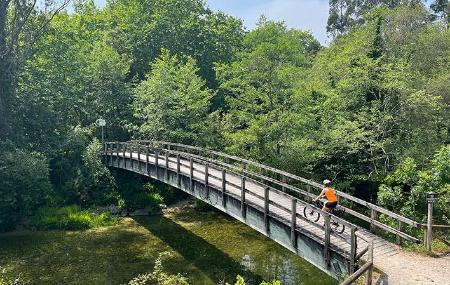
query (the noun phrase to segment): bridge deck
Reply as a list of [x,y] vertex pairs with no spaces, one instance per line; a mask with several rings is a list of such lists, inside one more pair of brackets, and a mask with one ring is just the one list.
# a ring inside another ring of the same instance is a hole
[[[357,238],[357,253],[367,247],[369,240],[374,240],[374,257],[379,260],[385,256],[390,256],[398,254],[399,250],[398,246],[361,228],[356,232]],[[285,196],[275,192],[269,192],[269,200],[283,206],[283,208],[270,204],[269,209],[270,215],[277,217],[290,223],[291,217],[291,200]],[[317,239],[324,241],[325,236],[324,223],[322,215],[317,223],[313,223],[302,218],[297,217],[296,221],[297,225],[297,230],[312,236]],[[260,208],[264,209],[264,187],[252,181],[245,181],[246,194],[245,198],[246,202]],[[342,234],[332,233],[330,237],[330,245],[335,248],[350,255],[350,231],[347,227]],[[227,183],[225,187],[227,193],[239,199],[241,198],[241,175],[226,172],[226,179]],[[222,189],[222,170],[212,165],[208,165],[208,170],[209,174],[208,183],[210,186],[218,189]],[[198,181],[205,182],[205,165],[197,162],[193,162],[193,178]],[[180,157],[180,174],[190,177],[190,161]],[[173,155],[168,157],[168,167],[170,171],[177,172],[177,158]],[[146,161],[146,155],[141,153],[139,158],[137,152],[126,152],[125,157],[129,159],[131,155],[134,160]],[[165,169],[166,165],[165,156],[158,156],[158,166]],[[297,202],[297,216],[303,216],[304,205]],[[154,154],[149,154],[149,163],[154,165],[156,160]],[[218,201],[208,201],[214,205]],[[123,157],[123,153],[119,153],[119,157]]]

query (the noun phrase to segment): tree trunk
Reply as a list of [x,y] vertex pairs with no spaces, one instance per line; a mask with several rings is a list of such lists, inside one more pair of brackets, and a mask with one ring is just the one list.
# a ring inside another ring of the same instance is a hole
[[9,114],[8,111],[9,100],[11,89],[11,81],[10,58],[10,54],[7,46],[6,31],[7,11],[10,0],[0,0],[0,139],[2,140],[6,138],[8,131]]

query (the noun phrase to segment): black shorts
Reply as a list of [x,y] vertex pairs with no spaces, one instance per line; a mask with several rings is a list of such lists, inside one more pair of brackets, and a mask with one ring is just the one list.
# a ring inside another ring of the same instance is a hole
[[336,208],[336,207],[338,203],[337,201],[333,202],[327,202],[325,203],[325,207],[330,208]]

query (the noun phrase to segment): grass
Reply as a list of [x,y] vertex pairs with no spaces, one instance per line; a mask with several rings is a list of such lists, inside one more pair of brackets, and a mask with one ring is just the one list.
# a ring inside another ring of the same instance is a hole
[[44,230],[53,230],[57,229],[64,230],[81,230],[116,224],[118,220],[107,213],[96,214],[88,210],[82,210],[78,205],[73,205],[61,208],[44,208],[39,210],[31,220],[30,225],[33,229]]
[[232,284],[238,274],[243,275],[248,284],[256,284],[262,280],[280,279],[283,284],[303,284],[334,285],[336,282],[313,266],[250,228],[224,215],[214,212],[201,213],[194,210],[184,210],[162,216],[127,218],[122,219],[115,225],[79,231],[30,231],[16,232],[0,235],[0,267],[4,268],[7,276],[12,278],[20,275],[28,284],[123,284],[140,274],[152,271],[156,259],[161,252],[171,252],[170,257],[164,261],[164,268],[170,274],[180,273],[189,278],[190,284],[201,284],[212,285],[224,280]]
[[438,239],[434,239],[432,243],[432,250],[430,251],[429,252],[423,244],[415,244],[409,245],[405,248],[407,251],[423,255],[434,257],[442,257],[442,256],[450,253],[450,246],[442,241]]

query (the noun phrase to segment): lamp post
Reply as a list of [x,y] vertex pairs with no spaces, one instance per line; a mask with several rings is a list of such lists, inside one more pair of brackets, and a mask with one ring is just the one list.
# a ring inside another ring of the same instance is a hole
[[102,118],[101,118],[97,120],[98,125],[102,128],[102,146],[104,143],[104,128],[106,125],[106,120]]

